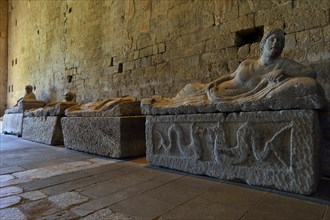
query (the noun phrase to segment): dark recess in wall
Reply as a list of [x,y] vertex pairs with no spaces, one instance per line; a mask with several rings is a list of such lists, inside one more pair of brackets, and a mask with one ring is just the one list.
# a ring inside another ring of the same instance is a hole
[[261,27],[257,27],[249,29],[238,31],[236,32],[235,39],[235,45],[238,47],[240,47],[247,44],[251,44],[256,42],[260,42],[264,33],[264,28],[262,25]]

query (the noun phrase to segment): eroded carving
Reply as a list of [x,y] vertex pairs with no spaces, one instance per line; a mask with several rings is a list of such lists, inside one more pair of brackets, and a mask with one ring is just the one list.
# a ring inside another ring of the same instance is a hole
[[33,108],[25,111],[24,115],[28,117],[50,116],[64,116],[64,114],[65,110],[73,106],[78,104],[76,101],[76,93],[72,92],[69,92],[64,95],[65,99],[65,101],[59,101],[50,103],[45,106],[41,108]]
[[201,112],[226,112],[246,110],[289,109],[295,108],[310,109],[317,109],[322,108],[325,102],[323,89],[316,81],[316,73],[310,68],[289,59],[280,57],[283,49],[285,40],[283,31],[279,29],[275,29],[265,34],[260,44],[260,51],[261,57],[257,60],[246,60],[241,63],[234,73],[227,75],[207,84],[195,83],[186,85],[175,97],[171,98],[156,96],[150,99],[144,99],[141,104],[143,112],[148,114],[196,113]]
[[83,116],[87,116],[106,117],[111,116],[134,115],[141,115],[140,106],[140,102],[134,98],[130,96],[125,96],[120,98],[109,98],[104,100],[81,104],[76,105],[69,108],[65,111],[66,116],[71,116],[76,117]]
[[252,156],[255,161],[260,162],[267,162],[271,154],[275,154],[276,160],[286,167],[289,167],[291,161],[286,161],[285,157],[282,151],[284,148],[287,152],[291,148],[290,143],[291,143],[290,138],[287,138],[287,132],[292,129],[292,123],[276,130],[272,129],[270,138],[265,140],[262,136],[263,136],[257,127],[250,122],[246,122],[240,126],[236,133],[236,145],[233,147],[228,147],[227,138],[221,133],[224,133],[224,130],[220,130],[219,129],[220,133],[216,135],[214,143],[214,152],[215,160],[219,163],[228,162],[234,165],[238,165],[245,162]]
[[[155,154],[163,153],[167,155],[176,156],[186,158],[191,158],[196,160],[211,161],[219,163],[229,163],[233,165],[240,165],[249,160],[254,160],[249,162],[251,166],[256,162],[267,163],[272,153],[276,160],[272,163],[281,165],[288,168],[290,166],[290,162],[283,153],[283,148],[287,155],[291,148],[290,143],[292,123],[287,123],[278,128],[272,129],[268,131],[267,139],[263,138],[264,127],[259,127],[250,122],[244,122],[237,130],[229,124],[221,123],[206,127],[201,126],[197,123],[186,123],[185,127],[177,123],[173,123],[168,126],[164,125],[159,128],[154,128],[153,134],[154,150]],[[224,129],[225,125],[235,137],[234,146],[228,141],[231,137]]]
[[263,186],[268,186],[287,191],[308,194],[314,191],[318,181],[318,158],[319,152],[318,119],[317,113],[312,110],[285,110],[281,111],[267,111],[232,113],[228,114],[218,113],[200,114],[147,116],[146,130],[147,146],[147,159],[153,165],[166,167],[195,174],[207,175],[228,180],[238,179],[251,184]]
[[201,140],[199,136],[199,129],[193,122],[185,132],[182,127],[178,124],[172,124],[168,129],[165,136],[161,131],[157,130],[154,131],[154,136],[158,143],[156,147],[155,146],[156,150],[164,150],[165,154],[175,154],[175,150],[178,149],[178,156],[192,158],[197,160],[201,158],[202,154],[202,144]]

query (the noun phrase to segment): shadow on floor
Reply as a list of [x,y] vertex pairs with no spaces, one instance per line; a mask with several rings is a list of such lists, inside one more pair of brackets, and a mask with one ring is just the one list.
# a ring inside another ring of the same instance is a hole
[[[158,167],[151,165],[145,160],[146,164],[145,168],[157,170],[160,170],[164,172],[173,173],[177,173],[177,174],[190,176],[196,178],[200,178],[205,179],[209,181],[213,181],[236,185],[241,187],[248,188],[261,191],[270,191],[270,192],[284,196],[298,199],[317,203],[326,205],[330,205],[330,177],[322,177],[318,185],[316,192],[311,195],[302,195],[286,192],[285,192],[270,188],[248,185],[245,183],[240,182],[230,181],[219,180],[211,177],[188,174],[183,172],[169,169],[161,167]],[[135,162],[140,163],[139,162],[143,161],[143,158],[139,158],[141,159],[137,159],[131,160],[131,162]]]

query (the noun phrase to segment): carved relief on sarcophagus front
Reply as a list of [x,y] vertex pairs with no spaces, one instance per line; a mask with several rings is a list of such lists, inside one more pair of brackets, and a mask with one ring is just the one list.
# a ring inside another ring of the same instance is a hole
[[317,165],[313,159],[318,155],[318,140],[312,133],[318,130],[317,114],[313,111],[298,111],[260,112],[250,112],[226,114],[218,113],[151,117],[147,117],[147,158],[153,164],[196,174],[202,174],[230,180],[241,180],[249,184],[274,187],[279,189],[306,194],[311,193],[317,183]]
[[291,136],[293,123],[288,122],[275,124],[259,124],[248,122],[236,125],[232,123],[228,123],[225,127],[220,125],[214,131],[214,149],[213,153],[216,163],[228,163],[232,165],[243,166],[255,166],[267,168],[274,167],[280,168],[279,167],[287,168],[291,167],[290,156],[292,149],[291,143],[292,134]]

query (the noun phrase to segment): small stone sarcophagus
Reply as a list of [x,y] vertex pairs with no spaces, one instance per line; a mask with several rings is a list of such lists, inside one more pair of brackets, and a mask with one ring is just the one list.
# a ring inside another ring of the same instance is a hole
[[63,145],[63,137],[61,124],[61,120],[64,115],[64,111],[68,108],[73,106],[77,104],[76,102],[58,102],[47,105],[43,108],[40,108],[24,112],[23,127],[22,138],[33,141],[50,145]]
[[310,194],[316,189],[319,179],[319,166],[320,132],[318,114],[315,109],[320,109],[325,105],[324,91],[316,81],[316,75],[313,70],[291,60],[280,57],[284,44],[284,36],[282,30],[276,29],[267,33],[261,41],[261,58],[257,60],[249,60],[242,62],[234,73],[220,78],[208,84],[190,84],[185,87],[173,98],[169,98],[158,96],[148,99],[143,99],[141,103],[141,111],[147,115],[146,123],[147,159],[151,164],[196,174],[205,175],[225,180],[238,180],[253,185],[269,187],[301,194]]
[[20,136],[22,135],[23,117],[23,113],[5,113],[3,117],[3,123],[2,132],[5,134],[17,134],[15,135]]
[[2,132],[6,134],[15,134],[18,136],[22,136],[23,123],[24,111],[34,108],[39,108],[45,106],[44,102],[40,100],[36,100],[36,98],[33,92],[32,93],[33,88],[31,85],[27,85],[25,89],[26,93],[24,97],[18,100],[16,105],[12,108],[6,110],[4,115]]
[[62,119],[62,123],[65,147],[76,150],[98,155],[114,158],[120,158],[133,157],[145,155],[145,116],[141,116],[140,102],[135,100],[131,97],[124,97],[122,98],[110,98],[106,100],[79,105],[74,106],[66,110],[66,117]]
[[31,109],[24,112],[23,127],[22,138],[33,141],[50,145],[63,145],[63,137],[61,123],[61,119],[64,115],[66,109],[73,106],[79,104],[75,102],[76,98],[76,93],[68,92],[65,96],[65,102],[55,102],[48,104],[44,107]]

